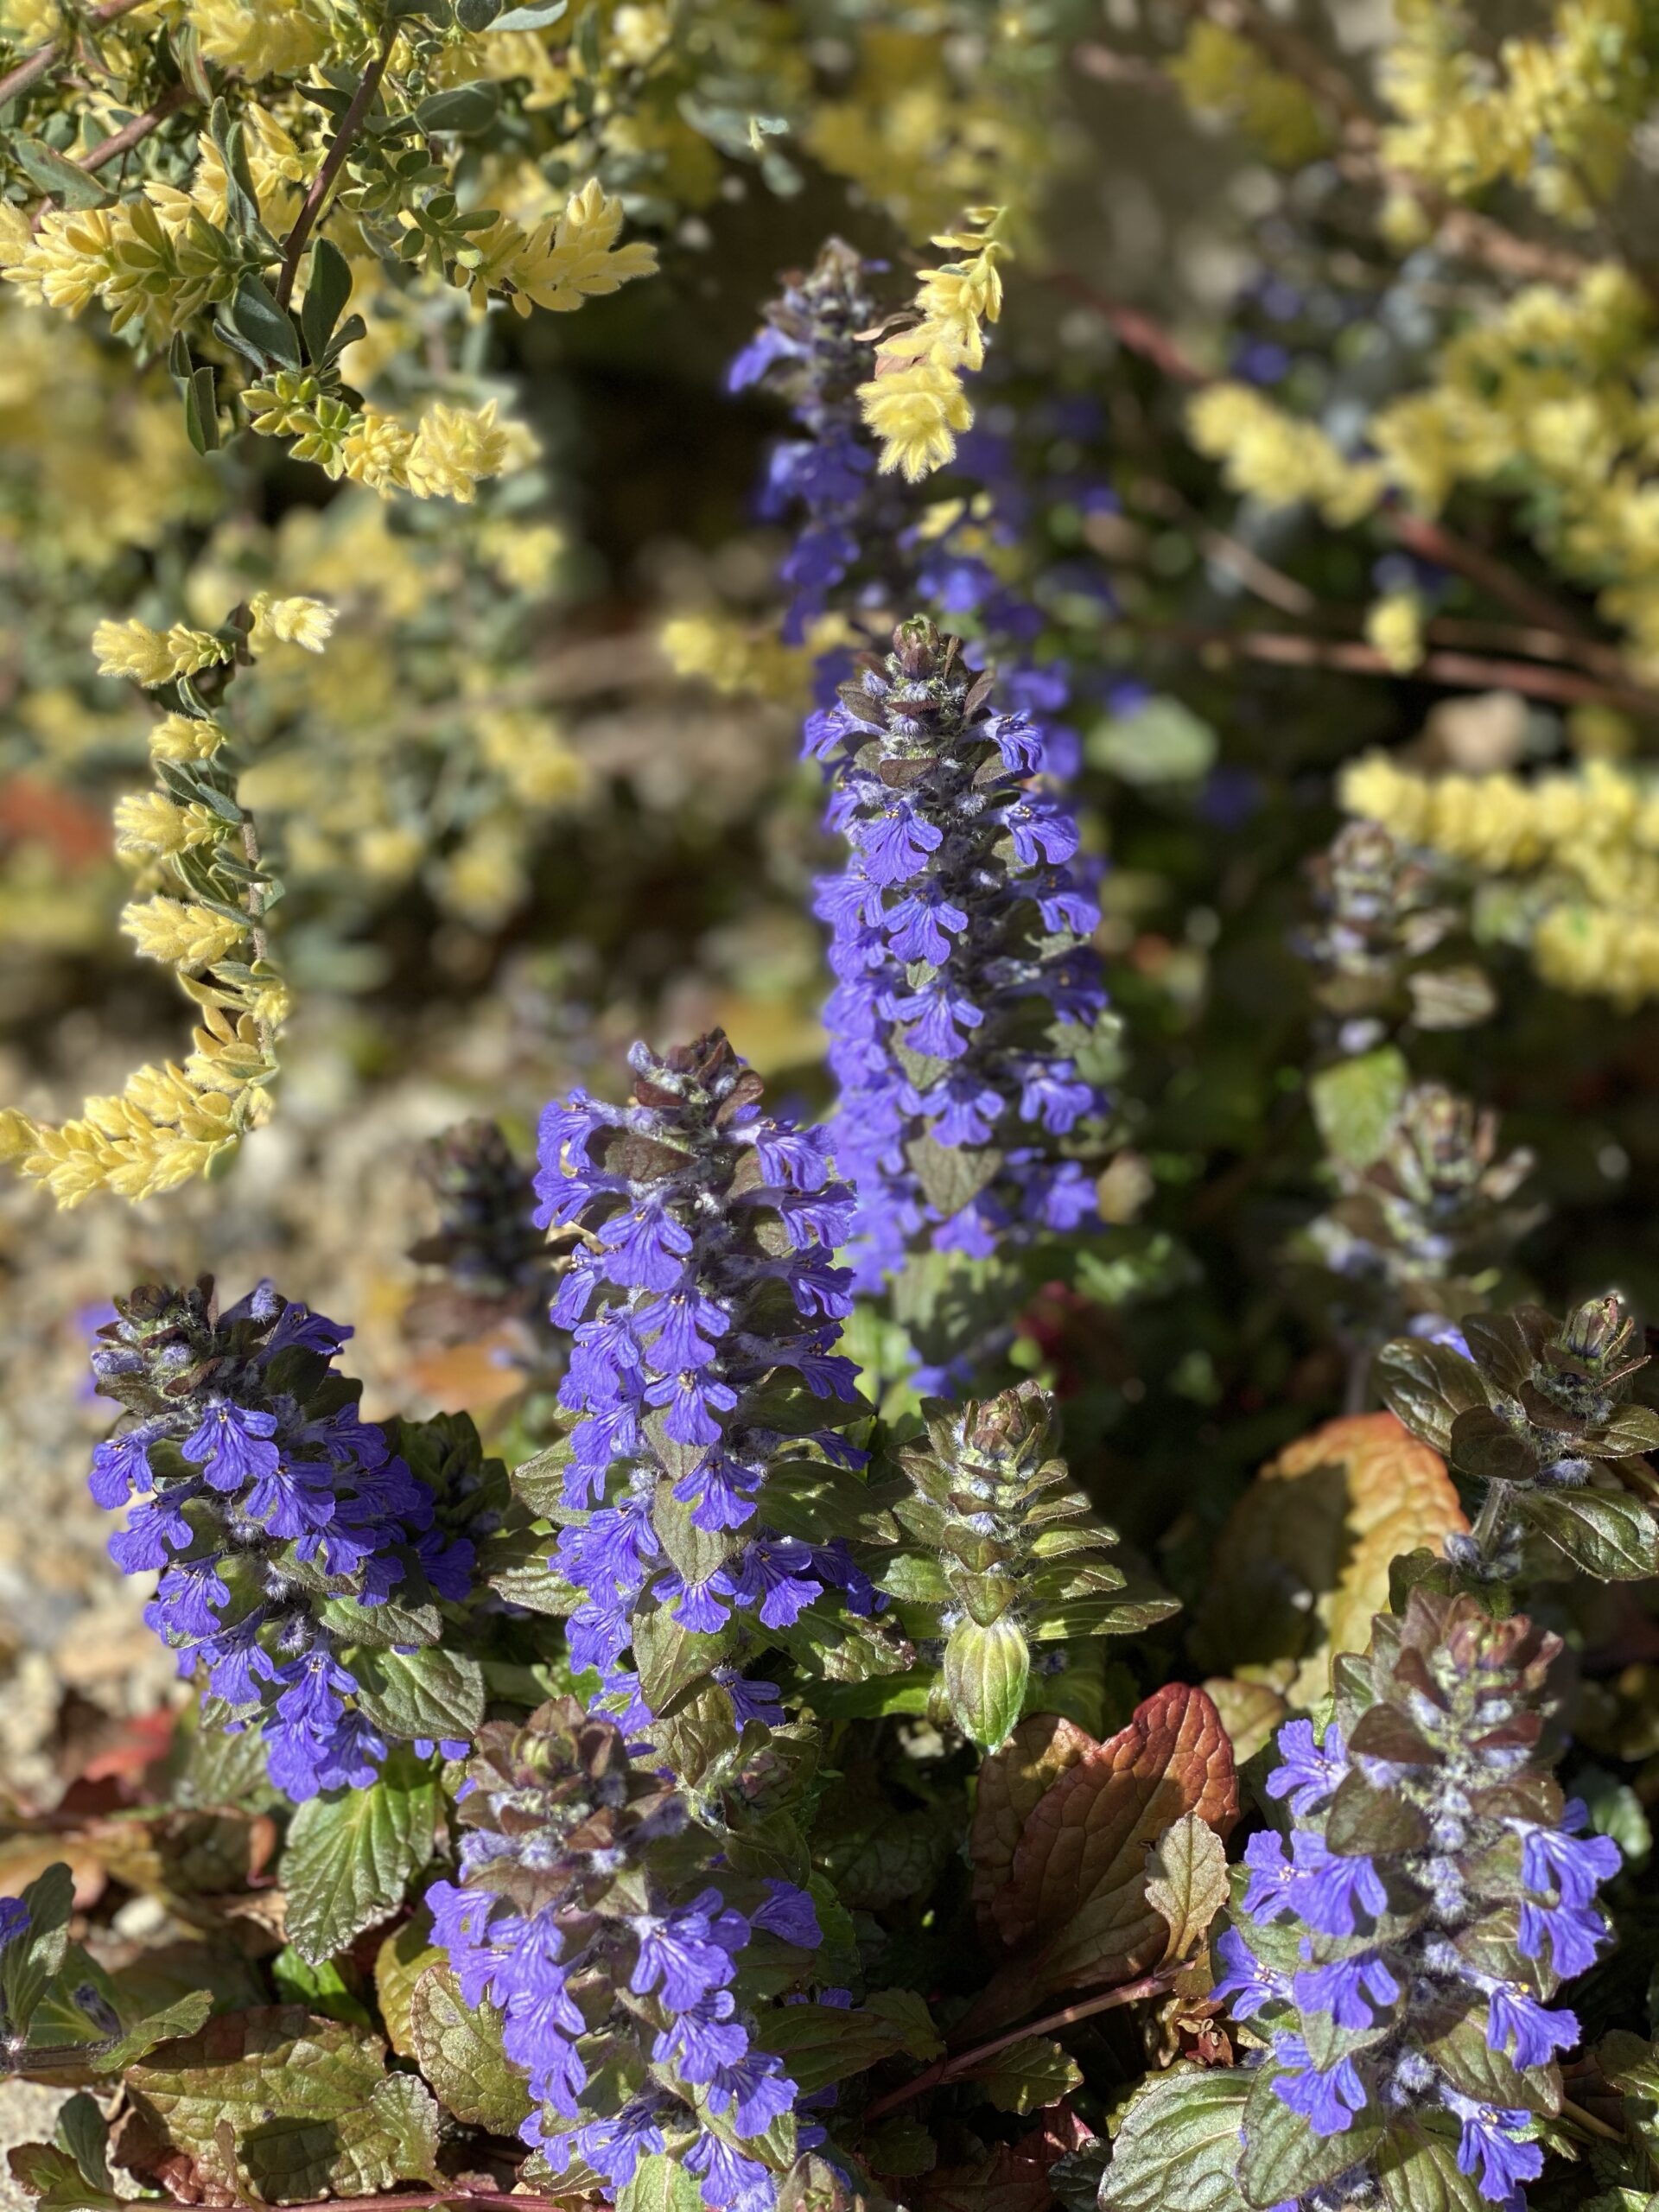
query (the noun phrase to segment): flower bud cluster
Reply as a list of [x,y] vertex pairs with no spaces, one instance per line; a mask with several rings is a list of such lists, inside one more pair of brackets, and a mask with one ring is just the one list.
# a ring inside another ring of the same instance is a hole
[[[767,1475],[784,1459],[862,1464],[835,1432],[859,1405],[855,1365],[839,1349],[840,1321],[852,1308],[849,1273],[831,1258],[852,1226],[852,1193],[833,1178],[827,1135],[761,1113],[761,1082],[718,1032],[659,1058],[637,1045],[632,1103],[618,1109],[577,1091],[548,1107],[542,1122],[537,1222],[580,1232],[551,1313],[575,1337],[560,1402],[575,1418],[566,1447],[557,1567],[582,1595],[569,1626],[572,1663],[601,1672],[607,1693],[626,1701],[625,1726],[643,1726],[651,1716],[624,1657],[661,1615],[682,1629],[762,1645],[832,1588],[853,1613],[874,1612],[877,1597],[842,1544],[771,1532],[765,1514]],[[774,1691],[729,1678],[738,1721],[763,1712]]]
[[1031,643],[1047,625],[1044,613],[1010,571],[1009,554],[1036,490],[1085,509],[1110,499],[1104,486],[1070,474],[1036,487],[1007,433],[978,423],[962,435],[951,473],[976,489],[918,512],[889,475],[880,473],[858,393],[872,379],[882,309],[872,281],[883,269],[832,237],[810,272],[786,276],[760,330],[732,363],[728,383],[734,391],[758,385],[785,400],[799,435],[781,439],[771,449],[759,505],[766,520],[800,519],[779,572],[791,594],[783,633],[790,643],[809,641],[825,616],[844,618],[817,659],[820,681],[844,671],[846,620],[871,634],[907,607],[928,607],[940,620],[976,629],[965,657],[976,669],[995,658],[1005,695],[1029,717],[1041,767],[1058,776],[1074,772],[1081,753],[1077,731],[1060,720],[1071,683],[1064,661],[1029,659]]
[[1094,1212],[1093,1179],[1063,1146],[1104,1114],[1106,1100],[1076,1058],[1106,1003],[1097,963],[1086,942],[1099,917],[1077,861],[1079,838],[1070,809],[1027,780],[1037,765],[1037,742],[1027,719],[995,708],[993,677],[963,667],[958,644],[920,616],[899,626],[891,654],[866,661],[835,705],[808,722],[810,749],[824,762],[833,789],[827,818],[851,848],[844,871],[819,883],[816,910],[831,928],[830,1061],[842,1089],[830,1136],[859,1196],[860,1280],[876,1283],[923,1232],[938,1246],[981,1255],[1035,1229],[1073,1229]]
[[1363,1165],[1338,1160],[1334,1166],[1340,1196],[1309,1228],[1308,1237],[1324,1266],[1343,1279],[1349,1301],[1368,1309],[1379,1333],[1407,1325],[1428,1333],[1438,1322],[1476,1306],[1480,1295],[1475,1283],[1482,1270],[1500,1264],[1538,1217],[1531,1209],[1510,1204],[1535,1163],[1526,1147],[1499,1154],[1497,1116],[1440,1084],[1424,1082],[1405,1090],[1378,1155]]
[[1363,1053],[1407,1021],[1421,1029],[1459,1028],[1484,1018],[1493,1004],[1491,988],[1478,967],[1425,965],[1458,927],[1457,909],[1445,902],[1433,869],[1375,822],[1359,820],[1347,823],[1310,867],[1319,918],[1300,938],[1299,949],[1315,968],[1317,1002],[1332,1020],[1343,1053]]
[[[1281,1729],[1268,1793],[1287,1803],[1292,1826],[1250,1840],[1243,1898],[1217,1948],[1224,1970],[1215,1991],[1268,2044],[1245,2108],[1241,2178],[1247,2203],[1283,2204],[1286,2171],[1337,2202],[1360,2201],[1365,2177],[1409,2157],[1424,2139],[1441,2139],[1489,2202],[1518,2208],[1520,2184],[1541,2171],[1538,2120],[1560,2109],[1560,2054],[1579,2040],[1576,2018],[1552,2003],[1562,1983],[1590,1967],[1609,1931],[1595,1893],[1621,1864],[1611,1840],[1585,1834],[1585,1808],[1565,1802],[1541,1754],[1548,1675],[1561,1643],[1520,1616],[1495,1622],[1471,1599],[1418,1587],[1402,1618],[1378,1618],[1367,1656],[1338,1662],[1335,1717],[1319,1738],[1307,1720]],[[1304,2121],[1309,2135],[1287,2158],[1282,2143],[1284,2107]]]
[[1114,1621],[1112,1599],[1125,1587],[1126,1576],[1106,1557],[1117,1541],[1051,1449],[1057,1440],[1053,1405],[1040,1384],[1028,1380],[993,1399],[956,1407],[932,1399],[924,1403],[926,1438],[899,1451],[899,1464],[912,1491],[893,1510],[906,1533],[936,1553],[946,1592],[938,1624],[944,1632],[944,1692],[951,1718],[972,1740],[990,1747],[1002,1742],[1020,1716],[1032,1664],[1030,1644],[1127,1625],[1141,1626],[1173,1607],[1153,1600],[1131,1623]]
[[190,1290],[145,1285],[119,1301],[92,1356],[98,1391],[121,1402],[127,1419],[95,1452],[90,1487],[100,1506],[131,1509],[108,1548],[124,1572],[161,1573],[144,1618],[177,1655],[181,1675],[204,1670],[207,1690],[231,1708],[232,1727],[258,1722],[274,1782],[294,1798],[372,1782],[388,1748],[386,1730],[365,1707],[351,1657],[353,1644],[435,1642],[440,1625],[431,1599],[464,1600],[470,1592],[473,1544],[437,1526],[437,1501],[357,1408],[360,1388],[332,1367],[350,1330],[282,1297],[267,1281],[221,1313],[207,1280]]
[[631,1765],[620,1730],[568,1698],[547,1703],[521,1727],[492,1721],[482,1729],[459,1811],[465,1827],[459,1883],[437,1882],[426,1900],[469,2006],[490,2000],[503,2011],[505,2053],[527,2073],[537,2109],[522,2130],[558,2174],[588,2167],[611,2200],[632,2180],[642,2158],[666,2152],[696,2177],[706,2205],[729,2212],[770,2212],[796,2148],[823,2135],[792,2120],[797,2090],[779,2058],[755,2044],[757,1988],[746,1986],[745,1967],[754,1965],[768,1993],[798,1977],[821,1937],[810,1898],[788,1881],[711,1873],[712,1840],[690,1822],[683,1801],[666,1780]]
[[448,1342],[469,1341],[501,1325],[528,1319],[544,1301],[549,1265],[544,1239],[535,1224],[531,1182],[498,1123],[477,1118],[448,1129],[427,1147],[421,1165],[437,1200],[441,1225],[410,1248],[410,1259],[443,1272],[442,1277],[417,1292],[410,1324],[422,1337]]
[[1586,1301],[1560,1322],[1535,1306],[1497,1315],[1470,1314],[1436,1341],[1399,1339],[1383,1348],[1377,1367],[1385,1400],[1403,1422],[1447,1459],[1453,1471],[1482,1494],[1474,1535],[1451,1541],[1447,1556],[1490,1575],[1517,1572],[1523,1535],[1533,1529],[1575,1564],[1605,1579],[1628,1579],[1659,1572],[1659,1524],[1644,1500],[1651,1482],[1643,1456],[1659,1448],[1659,1414],[1630,1398],[1636,1376],[1649,1361],[1637,1322],[1615,1293]]

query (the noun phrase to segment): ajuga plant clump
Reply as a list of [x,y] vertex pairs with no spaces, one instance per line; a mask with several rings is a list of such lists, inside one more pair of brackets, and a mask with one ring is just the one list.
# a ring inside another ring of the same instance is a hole
[[1659,310],[1649,239],[1659,14],[1646,0],[1567,0],[1507,15],[1395,0],[1373,22],[1214,0],[1163,13],[1058,0],[0,0],[0,1116],[8,1491],[0,1502],[0,2114],[15,2190],[48,2212],[155,2205],[439,2212],[1652,2212],[1659,2203],[1659,608],[1651,552]]

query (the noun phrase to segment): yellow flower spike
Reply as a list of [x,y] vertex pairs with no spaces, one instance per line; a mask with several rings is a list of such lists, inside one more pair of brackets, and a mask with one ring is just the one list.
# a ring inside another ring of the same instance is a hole
[[884,474],[899,469],[907,481],[916,482],[948,463],[955,455],[957,434],[971,427],[972,410],[955,370],[932,359],[919,359],[862,384],[857,388],[866,424],[883,443],[878,466]]
[[218,841],[229,833],[229,824],[199,803],[183,805],[158,791],[126,796],[117,803],[114,817],[117,855],[124,858],[165,856]]
[[135,618],[124,622],[112,620],[101,620],[92,634],[92,648],[100,676],[133,680],[151,688],[173,680],[175,674],[173,657],[167,638]]
[[884,340],[875,351],[875,376],[857,387],[865,423],[883,442],[878,467],[885,473],[899,470],[912,483],[947,464],[955,455],[957,435],[970,427],[974,416],[959,372],[981,368],[984,353],[983,325],[1000,317],[1003,289],[995,262],[1010,249],[989,234],[1001,215],[1000,208],[971,209],[968,219],[977,230],[938,235],[935,245],[961,250],[965,258],[921,272],[915,321]]
[[123,912],[121,927],[132,937],[142,957],[160,960],[189,973],[226,957],[245,940],[246,924],[231,920],[197,903],[159,896],[145,901],[131,903]]
[[253,623],[250,643],[256,653],[273,643],[290,643],[315,654],[321,654],[337,620],[336,610],[315,598],[301,596],[275,599],[268,591],[257,592],[248,603]]
[[181,762],[208,759],[227,742],[227,734],[219,724],[208,719],[175,713],[167,715],[152,728],[149,736],[149,753],[155,760]]

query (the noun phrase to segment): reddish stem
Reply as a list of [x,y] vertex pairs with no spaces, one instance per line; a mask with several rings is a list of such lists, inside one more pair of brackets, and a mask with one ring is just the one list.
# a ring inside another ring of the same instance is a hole
[[1165,1991],[1179,1967],[1165,1967],[1134,1983],[1122,1986],[1023,2024],[958,2054],[940,2058],[913,2079],[873,2101],[865,2110],[865,2120],[873,2120],[913,2098],[964,2076],[992,2056],[1032,2037],[1065,2028],[1105,2011],[1124,2005]]
[[[18,96],[50,72],[55,62],[67,57],[72,42],[59,38],[41,47],[0,79],[0,106]],[[86,19],[86,29],[99,28],[131,11],[141,0],[106,0]]]

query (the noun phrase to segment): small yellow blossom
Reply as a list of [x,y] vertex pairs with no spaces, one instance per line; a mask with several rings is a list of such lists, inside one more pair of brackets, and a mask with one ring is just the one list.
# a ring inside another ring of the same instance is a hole
[[468,503],[474,498],[476,483],[500,474],[512,449],[509,427],[497,423],[497,404],[493,399],[477,411],[436,404],[423,416],[405,464],[410,489],[421,497],[446,497]]
[[963,257],[921,272],[915,321],[881,341],[875,352],[875,375],[857,388],[866,424],[883,442],[879,465],[883,473],[899,470],[912,483],[947,464],[955,455],[957,435],[970,427],[974,416],[959,372],[983,365],[983,324],[999,319],[1002,296],[996,261],[1008,249],[991,234],[1002,211],[976,207],[968,216],[976,230],[938,235],[933,243],[957,250]]
[[267,591],[253,594],[249,606],[253,622],[251,643],[256,652],[272,642],[290,643],[315,654],[321,654],[336,623],[336,609],[310,597],[273,598]]
[[1358,519],[1375,507],[1387,484],[1380,465],[1351,462],[1319,426],[1290,416],[1261,393],[1243,384],[1224,381],[1205,388],[1189,404],[1188,430],[1199,451],[1223,462],[1229,485],[1272,507],[1309,502],[1334,526],[1342,527]]
[[225,837],[231,825],[199,802],[183,805],[158,791],[126,796],[117,803],[114,817],[118,855],[124,858],[168,855]]
[[596,181],[591,181],[568,200],[563,210],[529,232],[505,214],[472,242],[482,257],[477,268],[467,273],[475,300],[481,307],[491,290],[505,290],[516,312],[527,316],[534,305],[561,313],[578,308],[587,298],[613,293],[629,280],[654,273],[658,265],[654,248],[641,240],[616,245],[625,215],[620,200],[607,196]]
[[247,923],[233,921],[195,902],[158,896],[145,901],[130,903],[123,912],[122,928],[133,938],[140,955],[192,973],[226,957],[245,938]]
[[1420,665],[1424,657],[1423,607],[1420,594],[1409,589],[1388,593],[1373,603],[1367,613],[1364,626],[1366,639],[1380,653],[1392,673],[1405,675]]
[[100,622],[93,633],[92,646],[100,675],[137,681],[149,689],[229,659],[232,650],[211,635],[176,623],[163,635],[135,618],[123,622],[109,620]]
[[226,733],[220,725],[208,718],[171,713],[156,723],[149,734],[149,749],[153,760],[181,762],[209,758],[226,742]]

